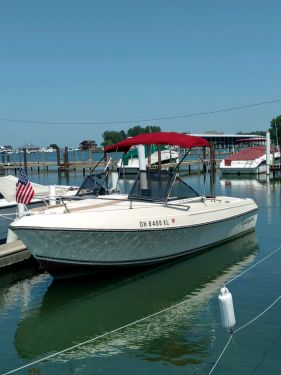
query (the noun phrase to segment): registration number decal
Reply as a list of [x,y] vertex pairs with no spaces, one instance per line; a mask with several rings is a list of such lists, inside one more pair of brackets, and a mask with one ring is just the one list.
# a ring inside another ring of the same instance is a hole
[[169,221],[166,219],[161,219],[157,220],[144,220],[139,222],[139,224],[141,228],[158,227],[166,227],[170,225]]

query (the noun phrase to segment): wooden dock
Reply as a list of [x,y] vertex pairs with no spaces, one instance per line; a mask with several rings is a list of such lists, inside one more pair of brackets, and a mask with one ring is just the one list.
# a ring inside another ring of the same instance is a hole
[[27,249],[25,245],[19,240],[17,240],[10,243],[0,245],[0,269],[6,267],[10,266],[15,265],[24,261],[28,260],[32,257],[30,253]]
[[[0,175],[3,175],[12,171],[16,175],[21,167],[27,170],[40,172],[48,172],[50,168],[60,173],[67,172],[65,173],[73,172],[78,170],[82,170],[84,175],[88,171],[92,170],[96,167],[99,162],[99,168],[105,168],[106,164],[105,162],[91,161],[76,161],[68,162],[67,164],[63,163],[49,162],[28,162],[24,165],[23,163],[19,162],[4,163],[0,163]],[[203,165],[201,161],[195,160],[189,160],[181,163],[180,169],[187,169],[191,170],[191,168],[201,171],[203,170]],[[174,167],[178,164],[174,163],[168,163],[162,165],[162,169],[166,169],[170,167]],[[220,161],[221,160],[216,160],[216,166]],[[157,168],[157,166],[154,167]]]
[[[89,160],[76,160],[77,154],[74,155],[74,160],[70,160],[68,146],[63,149],[57,149],[56,151],[55,160],[48,161],[46,156],[42,153],[38,153],[36,161],[30,159],[32,154],[28,154],[26,149],[17,155],[16,154],[8,155],[2,155],[2,162],[0,159],[0,174],[4,175],[8,172],[12,171],[16,176],[19,168],[23,168],[27,171],[48,172],[49,169],[61,173],[65,173],[74,172],[78,170],[82,170],[84,175],[99,164],[102,169],[107,165],[106,159],[100,162],[101,153],[96,156],[97,160],[94,160],[95,153],[89,153]],[[203,171],[204,167],[202,163],[199,159],[193,160],[188,159],[181,164],[181,169],[186,169],[190,170],[195,168],[198,171]],[[223,155],[219,152],[216,156],[214,150],[211,157],[215,159],[215,167],[220,161]],[[162,165],[162,169],[164,169],[175,166],[175,163],[171,163]],[[205,153],[200,156],[208,163],[209,159]]]
[[279,164],[273,164],[271,165],[270,166],[270,172],[272,172],[274,179],[275,177],[276,176],[280,176],[281,169],[281,165]]
[[[4,171],[13,170],[17,170],[20,168],[25,168],[30,170],[37,169],[39,173],[41,169],[48,172],[49,168],[57,168],[59,172],[59,170],[66,170],[66,169],[70,170],[83,169],[83,168],[88,169],[86,168],[91,169],[95,167],[98,163],[97,161],[78,161],[68,162],[67,164],[63,163],[51,162],[47,161],[45,162],[38,161],[34,162],[27,162],[24,164],[20,162],[0,163],[0,170]],[[100,164],[101,167],[105,167],[106,163],[102,162]]]

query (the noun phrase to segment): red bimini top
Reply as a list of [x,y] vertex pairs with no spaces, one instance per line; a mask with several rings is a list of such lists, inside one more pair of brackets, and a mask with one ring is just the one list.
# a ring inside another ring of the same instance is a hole
[[106,146],[103,151],[106,153],[117,151],[122,152],[126,152],[133,146],[142,144],[143,145],[149,145],[153,144],[158,145],[164,145],[179,146],[183,148],[202,147],[209,147],[209,142],[205,139],[200,137],[187,135],[179,133],[173,132],[160,132],[156,133],[151,133],[141,134],[137,136],[129,138],[112,145]]

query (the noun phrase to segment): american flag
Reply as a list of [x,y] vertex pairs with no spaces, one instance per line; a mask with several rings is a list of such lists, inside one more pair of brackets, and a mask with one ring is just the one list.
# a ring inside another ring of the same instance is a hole
[[21,168],[19,171],[18,181],[16,191],[16,199],[17,203],[29,204],[31,201],[34,195],[34,190],[27,177],[25,171]]

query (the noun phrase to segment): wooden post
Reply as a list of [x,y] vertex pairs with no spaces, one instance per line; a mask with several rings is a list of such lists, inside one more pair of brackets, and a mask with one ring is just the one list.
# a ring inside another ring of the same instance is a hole
[[69,161],[68,152],[68,148],[66,145],[65,149],[64,160],[64,164],[67,169],[69,166]]
[[213,143],[211,143],[210,146],[210,157],[211,169],[212,173],[215,173],[216,162],[215,157],[215,151]]
[[151,145],[149,145],[147,146],[148,156],[148,161],[147,166],[148,164],[148,169],[150,169],[151,163]]
[[210,171],[210,182],[211,196],[214,197],[215,197],[214,185],[215,183],[215,154],[214,147],[213,143],[210,143],[210,162],[211,166]]
[[58,148],[56,149],[57,157],[57,165],[59,168],[60,164],[60,149]]
[[27,149],[25,148],[23,149],[24,163],[24,169],[27,174]]
[[161,149],[159,144],[158,146],[158,170],[160,173],[161,169]]
[[19,148],[18,150],[18,158],[19,164],[21,167],[21,153]]
[[69,178],[69,161],[68,152],[68,148],[66,145],[65,149],[64,158],[64,166],[65,174],[66,178]]
[[[206,158],[206,147],[203,147],[203,159],[205,162]],[[206,166],[203,162],[203,173],[206,173],[207,169],[206,170]]]

